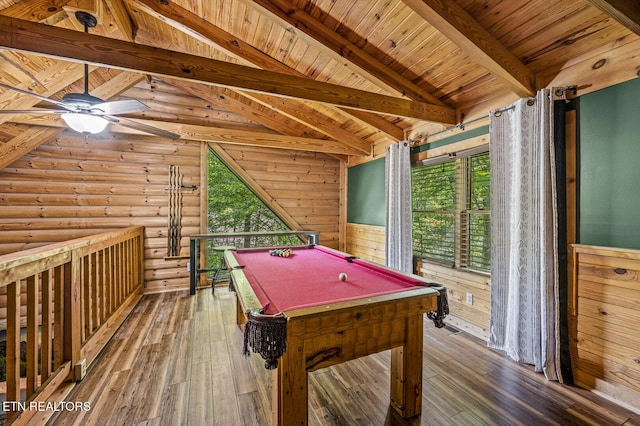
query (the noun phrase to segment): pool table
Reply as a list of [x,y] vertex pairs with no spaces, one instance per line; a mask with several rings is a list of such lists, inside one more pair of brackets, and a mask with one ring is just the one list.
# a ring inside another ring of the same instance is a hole
[[[289,256],[277,255],[274,248],[240,249],[225,252],[224,256],[237,297],[238,323],[244,326],[244,353],[257,352],[265,359],[265,366],[273,370],[273,424],[284,425],[306,424],[308,413],[307,372],[391,348],[391,372],[390,404],[402,417],[409,418],[421,414],[421,400],[423,325],[423,313],[427,313],[440,327],[447,310],[444,286],[431,283],[416,275],[406,274],[319,245],[293,246]],[[341,274],[347,274],[344,280],[339,279]]]

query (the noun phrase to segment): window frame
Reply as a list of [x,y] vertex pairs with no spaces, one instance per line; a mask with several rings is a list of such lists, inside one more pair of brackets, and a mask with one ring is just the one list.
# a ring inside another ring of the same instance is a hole
[[[488,144],[427,159],[417,163],[414,167],[433,166],[451,161],[455,161],[455,213],[453,246],[454,258],[453,262],[427,256],[415,255],[413,256],[423,262],[445,265],[456,269],[485,274],[489,274],[490,257],[487,261],[487,269],[470,265],[471,253],[471,238],[470,225],[472,215],[490,215],[490,208],[481,210],[471,208],[471,201],[472,157],[484,154],[488,155],[489,149]],[[412,217],[415,212],[412,205]]]

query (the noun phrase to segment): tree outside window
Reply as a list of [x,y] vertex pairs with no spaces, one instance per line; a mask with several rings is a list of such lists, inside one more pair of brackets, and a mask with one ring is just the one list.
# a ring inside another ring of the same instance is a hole
[[414,256],[454,267],[485,271],[489,270],[490,254],[489,157],[488,152],[471,156],[459,156],[454,159],[435,164],[416,167],[412,169],[412,180],[413,240]]
[[[278,231],[285,231],[290,230],[279,217],[234,174],[213,152],[209,150],[208,167],[208,233],[215,233]],[[229,245],[239,247],[259,247],[300,244],[300,239],[292,236],[272,237],[239,237],[223,240],[218,239],[209,241],[210,245]],[[212,258],[207,260],[209,265],[215,265],[219,263],[218,259]],[[213,253],[210,246],[207,253]]]

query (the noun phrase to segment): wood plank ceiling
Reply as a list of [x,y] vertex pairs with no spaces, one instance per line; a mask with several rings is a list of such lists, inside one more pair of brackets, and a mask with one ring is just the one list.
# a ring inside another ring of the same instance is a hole
[[[622,0],[381,0],[22,0],[0,0],[0,82],[58,100],[67,92],[83,92],[83,62],[90,64],[89,92],[105,100],[136,97],[152,109],[126,117],[179,134],[184,139],[255,145],[323,152],[340,157],[372,155],[375,146],[384,146],[420,132],[429,134],[488,111],[487,106],[499,107],[518,97],[529,96],[548,83],[539,76],[551,76],[572,59],[620,40],[636,39],[640,30],[640,5]],[[0,169],[67,128],[58,115],[0,114]],[[36,98],[0,88],[0,110],[20,110],[50,106]],[[86,10],[98,16],[99,24],[86,33],[75,17],[75,10]],[[126,128],[110,124],[110,132],[133,132]]]

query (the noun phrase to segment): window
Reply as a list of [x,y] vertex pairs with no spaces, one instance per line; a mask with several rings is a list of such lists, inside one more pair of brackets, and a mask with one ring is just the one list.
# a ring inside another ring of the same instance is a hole
[[412,171],[413,249],[415,256],[457,267],[483,271],[489,271],[490,253],[489,156],[487,152],[477,154],[471,153],[461,153],[454,159],[446,160],[433,164],[414,167]]
[[[207,232],[214,233],[250,232],[271,231],[284,231],[289,229],[283,221],[256,195],[217,157],[213,151],[209,149],[208,204],[208,221]],[[208,254],[207,265],[221,265],[221,253],[212,249],[215,246],[227,245],[239,247],[262,247],[301,244],[301,238],[293,236],[278,236],[252,235],[254,236],[208,239],[206,251]]]
[[[289,230],[285,223],[273,212],[269,209],[267,205],[218,158],[213,151],[209,149],[208,216],[208,232],[212,233],[225,232],[243,232],[282,231]],[[222,242],[218,241],[218,245],[230,245],[242,247],[300,244],[300,238],[292,236],[256,236],[252,237],[243,237]]]

